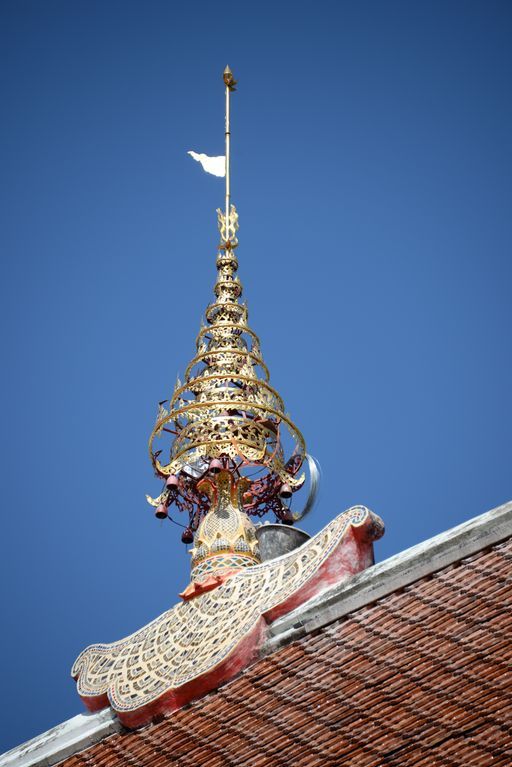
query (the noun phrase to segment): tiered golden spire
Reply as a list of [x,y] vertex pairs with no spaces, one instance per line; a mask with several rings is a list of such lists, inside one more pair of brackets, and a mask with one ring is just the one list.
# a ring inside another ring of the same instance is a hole
[[[196,355],[185,371],[184,382],[177,381],[168,409],[161,403],[149,444],[150,454],[157,476],[166,480],[166,486],[159,498],[147,500],[157,508],[157,517],[168,517],[168,506],[173,503],[189,514],[189,526],[182,538],[188,542],[211,505],[208,496],[199,486],[202,479],[222,470],[230,471],[235,481],[247,473],[259,475],[248,482],[240,504],[246,513],[260,516],[272,510],[281,521],[292,523],[293,518],[285,502],[304,482],[304,475],[298,475],[306,453],[304,439],[285,411],[282,399],[269,382],[269,373],[261,355],[259,338],[249,327],[247,307],[240,302],[242,286],[237,274],[238,215],[230,200],[230,96],[236,83],[228,66],[223,75],[226,97],[226,211],[218,210],[218,224],[221,238],[217,258],[217,278],[214,289],[215,301],[206,308],[206,323],[201,327],[196,343]],[[155,450],[155,440],[172,434],[168,462],[159,460],[163,450]],[[285,457],[285,449],[292,454]]]

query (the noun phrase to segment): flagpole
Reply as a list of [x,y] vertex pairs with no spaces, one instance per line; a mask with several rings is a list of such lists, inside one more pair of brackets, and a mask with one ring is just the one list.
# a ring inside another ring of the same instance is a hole
[[225,89],[226,93],[226,102],[225,125],[225,160],[226,164],[225,185],[225,205],[226,225],[228,225],[229,219],[230,191],[230,90],[227,84]]
[[230,69],[227,65],[223,74],[223,80],[225,84],[225,97],[226,101],[225,114],[225,203],[226,237],[229,241],[230,191],[230,92],[235,89],[236,82]]

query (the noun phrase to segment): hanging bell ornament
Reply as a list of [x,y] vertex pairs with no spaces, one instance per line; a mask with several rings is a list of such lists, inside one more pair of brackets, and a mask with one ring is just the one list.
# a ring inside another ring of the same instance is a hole
[[163,504],[161,504],[156,508],[155,513],[155,517],[158,519],[166,519],[168,515],[167,511],[167,507]]
[[209,465],[209,469],[212,473],[217,474],[223,469],[223,467],[222,462],[217,458],[213,458],[215,459],[212,459]]

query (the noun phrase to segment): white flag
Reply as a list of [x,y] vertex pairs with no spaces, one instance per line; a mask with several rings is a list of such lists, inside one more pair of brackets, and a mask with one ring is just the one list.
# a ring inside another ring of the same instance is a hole
[[193,151],[188,151],[188,154],[195,160],[201,163],[204,170],[209,173],[219,177],[225,177],[225,156],[210,157],[203,153],[197,153]]

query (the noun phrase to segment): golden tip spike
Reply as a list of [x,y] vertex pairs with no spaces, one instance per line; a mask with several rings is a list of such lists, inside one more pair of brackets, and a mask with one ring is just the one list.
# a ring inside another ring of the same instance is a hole
[[223,81],[227,88],[231,91],[235,90],[235,87],[237,83],[229,66],[226,66],[223,75]]

